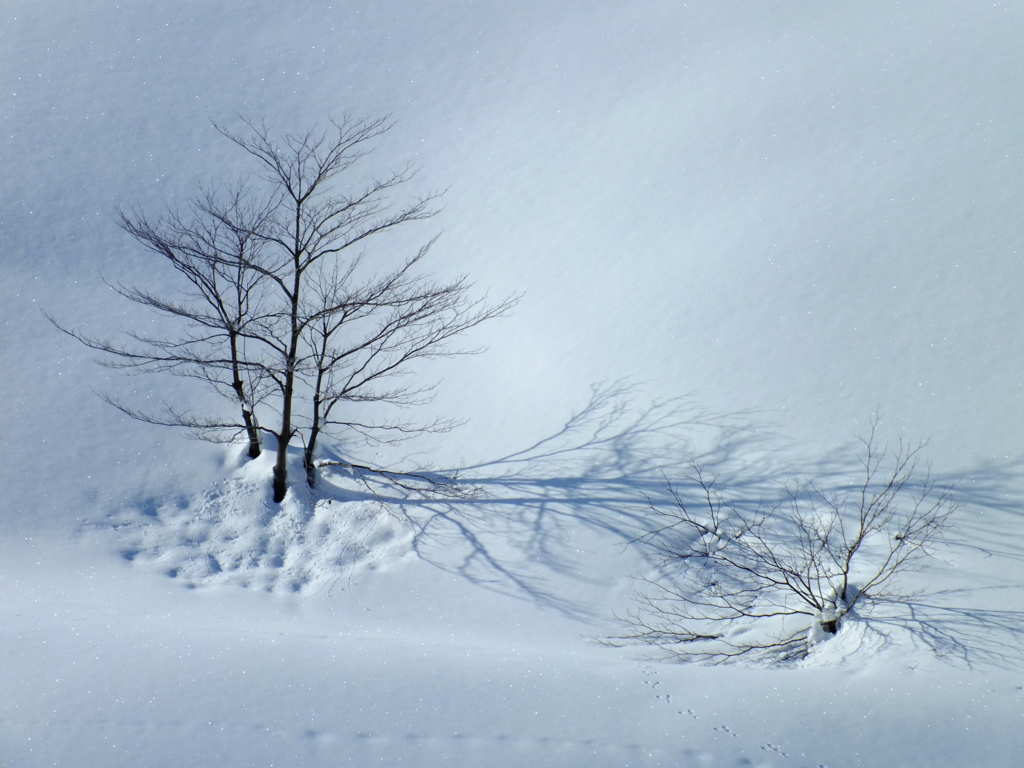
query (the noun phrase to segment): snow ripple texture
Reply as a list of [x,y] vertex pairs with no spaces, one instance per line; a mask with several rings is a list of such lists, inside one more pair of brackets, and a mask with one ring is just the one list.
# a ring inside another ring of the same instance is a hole
[[411,553],[412,531],[395,515],[373,500],[360,499],[355,492],[347,495],[336,485],[324,483],[330,491],[309,492],[305,487],[293,489],[280,505],[272,503],[267,480],[245,467],[221,482],[216,489],[192,498],[142,500],[112,515],[108,523],[115,532],[119,554],[136,566],[180,580],[191,587],[218,584],[230,584],[275,592],[310,593],[349,582],[360,570],[379,568]]

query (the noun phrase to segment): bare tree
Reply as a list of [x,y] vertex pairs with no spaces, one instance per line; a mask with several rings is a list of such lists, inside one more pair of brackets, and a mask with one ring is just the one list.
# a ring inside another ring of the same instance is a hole
[[415,361],[473,351],[450,348],[449,342],[487,320],[507,313],[516,301],[514,297],[493,303],[471,296],[472,285],[465,276],[438,283],[419,271],[433,241],[403,260],[382,249],[385,233],[434,216],[437,193],[396,205],[391,196],[414,177],[409,167],[358,184],[348,172],[392,126],[386,119],[345,120],[276,139],[265,125],[243,120],[246,131],[239,134],[217,127],[222,135],[246,153],[257,169],[256,176],[227,197],[204,191],[191,205],[189,218],[173,213],[153,224],[140,211],[121,215],[121,227],[186,278],[184,289],[174,293],[118,285],[119,293],[132,301],[183,322],[182,335],[158,339],[130,331],[125,343],[97,339],[57,325],[90,347],[107,354],[107,365],[139,372],[165,372],[200,379],[241,405],[241,421],[194,414],[167,404],[162,415],[148,414],[109,397],[124,413],[147,422],[186,427],[207,440],[246,433],[253,458],[259,453],[261,432],[275,437],[274,500],[280,502],[287,492],[288,448],[298,435],[304,442],[303,460],[308,484],[316,483],[316,449],[322,434],[345,431],[376,442],[451,426],[447,421],[424,424],[359,416],[359,404],[406,406],[424,402],[432,387],[408,382]]
[[239,433],[246,434],[249,457],[256,458],[261,452],[260,430],[255,409],[264,394],[264,373],[245,358],[245,340],[261,322],[262,273],[249,268],[257,260],[261,242],[254,235],[270,212],[270,206],[257,207],[243,184],[223,193],[204,188],[184,212],[170,211],[154,222],[140,211],[120,212],[118,224],[154,255],[159,257],[181,277],[174,290],[151,291],[135,285],[118,284],[111,286],[126,299],[181,322],[183,329],[176,335],[165,338],[128,330],[121,341],[92,337],[66,327],[49,315],[50,322],[91,348],[104,353],[102,365],[134,374],[160,372],[200,380],[239,405],[240,420],[201,416],[166,403],[160,413],[144,412],[106,394],[104,399],[130,416],[150,423],[187,428],[199,437],[215,441],[232,439]]
[[749,507],[728,500],[716,487],[716,479],[696,464],[690,476],[697,494],[685,494],[678,487],[669,486],[675,504],[669,508],[651,508],[663,525],[642,538],[658,552],[661,577],[647,579],[648,588],[638,595],[638,607],[629,617],[630,632],[622,639],[657,645],[673,656],[693,661],[720,662],[743,658],[783,660],[803,657],[814,643],[837,634],[845,617],[878,601],[906,602],[911,596],[896,585],[899,574],[919,568],[945,530],[956,507],[951,488],[940,488],[927,469],[918,472],[922,443],[912,446],[900,441],[893,450],[878,447],[874,420],[869,433],[862,440],[860,481],[843,489],[828,491],[812,484],[786,486],[781,502]]
[[[315,450],[321,430],[349,429],[373,440],[394,440],[423,431],[446,431],[454,425],[451,421],[435,421],[427,425],[398,421],[379,422],[354,419],[350,406],[361,403],[386,403],[401,407],[423,403],[433,388],[428,385],[411,386],[399,382],[413,361],[453,354],[446,342],[477,324],[509,309],[510,301],[490,306],[484,299],[468,300],[467,293],[471,287],[465,276],[446,283],[435,283],[412,271],[428,253],[430,242],[399,268],[360,286],[350,295],[338,296],[333,291],[346,283],[333,277],[327,282],[318,281],[314,287],[316,305],[334,308],[329,312],[317,312],[305,329],[310,366],[308,380],[311,390],[311,412],[304,453],[304,464],[309,484],[314,486],[316,473]],[[343,416],[341,405],[350,407]]]

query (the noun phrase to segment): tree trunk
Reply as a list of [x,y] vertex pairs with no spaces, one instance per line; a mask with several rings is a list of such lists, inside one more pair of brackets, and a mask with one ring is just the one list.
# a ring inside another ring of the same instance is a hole
[[278,436],[278,442],[273,481],[274,503],[282,503],[287,491],[287,452],[292,434],[291,418],[292,396],[292,381],[288,380],[284,390],[281,431]]
[[248,400],[244,383],[241,377],[241,367],[237,332],[231,331],[229,337],[232,365],[232,372],[233,376],[232,387],[241,406],[243,419],[249,444],[248,456],[253,460],[261,454],[260,435],[255,423],[255,419]]
[[279,445],[273,475],[273,499],[275,503],[281,503],[284,499],[287,492],[287,470],[286,466],[287,458],[287,445],[282,441]]
[[247,408],[243,407],[242,412],[249,444],[248,456],[252,459],[257,458],[261,453],[261,449],[258,430],[257,430],[251,413]]
[[307,445],[304,451],[304,467],[306,475],[306,482],[310,488],[315,487],[317,478],[317,469],[315,464],[314,455],[316,442],[318,435],[318,425],[314,422]]
[[306,480],[308,487],[313,488],[316,486],[317,476],[317,469],[310,451],[306,450],[304,458],[304,464],[306,476]]
[[299,309],[299,296],[302,283],[302,272],[300,261],[302,251],[300,234],[302,230],[301,219],[301,203],[295,209],[295,243],[292,253],[294,274],[292,278],[293,284],[290,296],[290,336],[285,361],[285,373],[282,391],[282,424],[279,436],[276,461],[274,471],[274,501],[279,504],[285,497],[287,490],[287,449],[293,434],[291,419],[300,334]]
[[820,622],[820,625],[824,633],[831,635],[835,635],[838,631],[840,621],[839,616],[830,620]]
[[318,377],[316,391],[313,397],[312,420],[307,443],[304,454],[304,465],[307,483],[310,488],[316,487],[317,472],[314,460],[315,450],[319,434],[321,417],[321,405],[319,392],[322,380],[322,372]]

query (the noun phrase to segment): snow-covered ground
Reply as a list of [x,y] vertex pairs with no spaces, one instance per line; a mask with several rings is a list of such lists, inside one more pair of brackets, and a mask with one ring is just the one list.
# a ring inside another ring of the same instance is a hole
[[[1024,266],[1019,242],[1024,186],[1024,5],[943,0],[931,2],[501,2],[497,0],[214,3],[202,0],[70,3],[9,0],[0,5],[0,400],[5,412],[0,467],[0,766],[360,765],[573,766],[1017,766],[1024,744],[1023,520]],[[278,509],[266,498],[266,464],[120,417],[93,390],[204,398],[181,382],[118,378],[44,320],[40,307],[89,329],[157,322],[118,301],[103,281],[142,280],[151,266],[115,224],[114,208],[185,200],[206,179],[233,179],[243,168],[211,126],[244,114],[292,130],[345,112],[398,119],[375,158],[386,168],[416,162],[424,189],[448,188],[444,212],[420,234],[443,230],[432,263],[442,274],[468,273],[496,297],[526,291],[515,313],[476,331],[487,354],[449,360],[424,373],[443,379],[431,409],[468,424],[367,458],[459,469],[487,492],[468,500],[386,506],[338,474],[315,496],[297,494]],[[794,475],[840,482],[850,465],[849,441],[877,412],[883,436],[930,439],[926,454],[938,478],[959,479],[957,528],[931,565],[907,583],[928,588],[916,621],[863,617],[796,668],[701,667],[658,662],[639,647],[606,647],[649,565],[632,540],[644,530],[643,504],[696,457],[754,500]]]

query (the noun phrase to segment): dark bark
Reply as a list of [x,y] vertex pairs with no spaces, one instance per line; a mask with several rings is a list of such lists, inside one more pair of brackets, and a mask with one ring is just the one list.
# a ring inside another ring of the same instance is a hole
[[248,442],[248,458],[255,459],[261,455],[261,448],[258,429],[255,424],[253,416],[249,409],[243,406],[242,411],[243,421],[245,426]]

